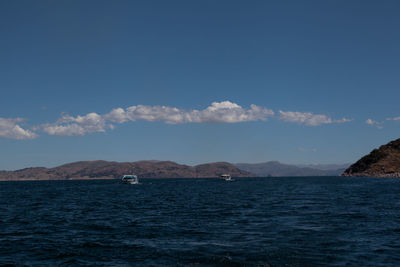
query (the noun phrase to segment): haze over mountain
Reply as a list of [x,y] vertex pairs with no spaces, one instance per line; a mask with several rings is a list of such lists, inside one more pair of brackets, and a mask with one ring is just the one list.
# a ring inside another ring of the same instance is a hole
[[329,171],[342,169],[346,169],[352,164],[350,163],[345,163],[341,164],[295,164],[295,166],[302,168],[310,168],[320,170],[325,170]]
[[169,161],[149,161],[127,162],[112,162],[99,160],[97,161],[83,161],[66,164],[53,168],[37,167],[33,168],[29,168],[13,171],[0,171],[0,180],[57,180],[80,179],[106,179],[121,178],[126,174],[136,174],[140,178],[214,178],[218,177],[222,174],[227,173],[234,177],[253,177],[254,175],[248,172],[239,169],[230,163],[222,162],[211,163],[192,166],[184,165]]
[[375,149],[352,165],[347,169],[345,171],[341,176],[379,177],[396,177],[400,178],[400,139],[392,141],[385,145],[383,145],[377,149]]
[[334,165],[336,164],[328,165],[322,165],[318,168],[319,165],[310,165],[316,167],[301,167],[294,165],[284,164],[277,161],[270,161],[268,162],[251,164],[247,163],[238,163],[234,165],[239,168],[246,171],[256,174],[256,175],[265,177],[268,176],[337,176],[341,174],[346,168],[342,165]]

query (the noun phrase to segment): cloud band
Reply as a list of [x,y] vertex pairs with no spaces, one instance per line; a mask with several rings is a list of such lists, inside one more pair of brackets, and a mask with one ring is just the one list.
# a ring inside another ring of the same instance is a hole
[[158,121],[170,124],[197,123],[236,123],[252,121],[265,121],[275,113],[272,110],[255,105],[251,105],[249,109],[245,109],[238,105],[229,101],[213,102],[210,106],[203,110],[185,110],[174,107],[164,106],[150,106],[142,105],[132,106],[125,109],[121,108],[117,108],[104,115],[100,115],[96,113],[90,113],[84,116],[80,116],[74,117],[67,115],[62,116],[55,124],[46,124],[42,126],[43,131],[51,135],[64,135],[68,136],[75,135],[84,135],[88,133],[99,132],[103,132],[107,129],[112,129],[115,127],[110,123],[124,123],[129,121],[133,122],[139,120],[154,122]]
[[[214,102],[209,106],[202,110],[198,110],[194,109],[188,110],[167,106],[155,106],[141,105],[131,106],[127,108],[116,108],[107,113],[102,115],[94,112],[84,115],[72,116],[65,114],[60,117],[56,122],[52,123],[43,124],[33,128],[35,130],[41,130],[49,135],[64,136],[82,136],[91,133],[100,132],[104,132],[110,129],[114,129],[114,124],[119,123],[134,122],[140,120],[152,122],[163,122],[169,124],[200,123],[238,123],[256,121],[266,121],[275,115],[273,110],[252,104],[247,109],[235,103],[228,101]],[[349,122],[350,120],[345,118],[337,120],[331,118],[325,115],[306,112],[302,112],[284,111],[280,110],[277,119],[287,122],[294,122],[302,125],[311,126],[316,126],[324,124],[340,123]],[[18,123],[23,119],[10,119],[0,118],[0,138],[27,139],[32,139],[39,136],[32,131],[23,129]]]

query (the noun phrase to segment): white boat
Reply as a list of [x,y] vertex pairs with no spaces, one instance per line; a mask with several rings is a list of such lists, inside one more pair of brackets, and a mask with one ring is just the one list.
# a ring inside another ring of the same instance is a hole
[[138,184],[139,182],[138,177],[135,175],[124,175],[122,179],[122,182],[126,184]]
[[226,181],[232,181],[232,179],[230,175],[228,174],[223,174],[219,177],[222,179]]

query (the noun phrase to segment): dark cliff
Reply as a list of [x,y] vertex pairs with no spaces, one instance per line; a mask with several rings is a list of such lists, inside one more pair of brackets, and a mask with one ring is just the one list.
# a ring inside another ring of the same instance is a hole
[[345,171],[342,176],[385,177],[400,177],[400,139],[397,139],[386,144],[377,149],[375,149],[367,155],[363,157],[347,169]]

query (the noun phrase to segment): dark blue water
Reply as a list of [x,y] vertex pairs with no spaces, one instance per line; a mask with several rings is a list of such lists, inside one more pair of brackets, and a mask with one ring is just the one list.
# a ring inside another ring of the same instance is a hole
[[122,185],[118,180],[95,181],[64,181],[0,182],[0,264],[33,265],[91,265],[124,266],[138,265],[153,266],[304,266],[400,266],[400,179],[379,179],[326,177],[322,178],[274,178],[240,179],[233,182],[226,182],[213,179],[142,179],[140,185]]

